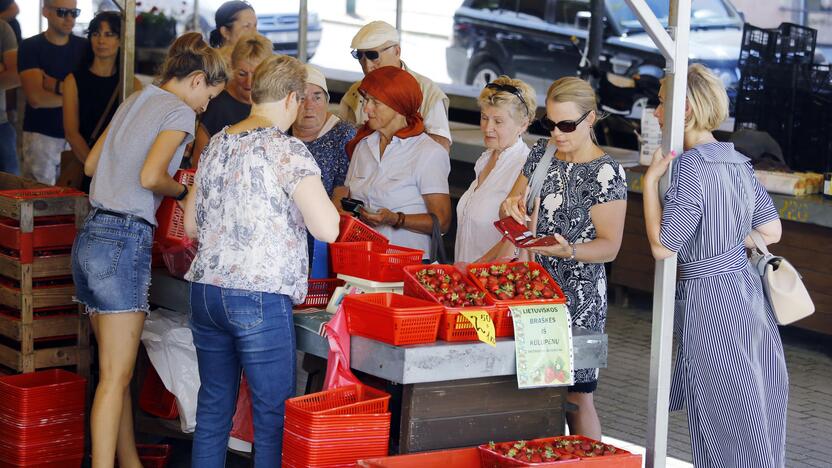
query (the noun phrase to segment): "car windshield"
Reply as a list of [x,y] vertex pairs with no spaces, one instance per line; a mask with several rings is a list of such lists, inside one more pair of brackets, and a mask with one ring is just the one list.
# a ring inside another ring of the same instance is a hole
[[[693,0],[691,8],[691,28],[721,27],[739,25],[740,21],[736,13],[725,4],[723,0]],[[624,0],[606,0],[610,13],[614,21],[624,30],[628,32],[644,30],[636,16]],[[669,11],[669,2],[665,0],[645,0],[662,25],[667,26]]]

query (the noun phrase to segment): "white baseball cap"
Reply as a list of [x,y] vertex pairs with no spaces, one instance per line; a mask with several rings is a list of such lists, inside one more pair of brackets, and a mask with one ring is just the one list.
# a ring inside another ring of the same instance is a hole
[[357,50],[367,50],[377,48],[391,42],[396,44],[400,43],[399,34],[395,27],[383,21],[373,21],[362,27],[356,34],[352,40],[351,48]]
[[323,73],[318,69],[310,64],[305,65],[307,76],[306,83],[313,84],[318,86],[323,89],[326,94],[329,95],[325,77]]

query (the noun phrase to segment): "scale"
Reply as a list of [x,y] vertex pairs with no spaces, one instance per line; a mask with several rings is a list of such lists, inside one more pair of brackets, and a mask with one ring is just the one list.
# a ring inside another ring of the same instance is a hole
[[334,292],[327,306],[326,311],[334,314],[346,294],[378,293],[390,292],[401,294],[403,293],[403,282],[379,282],[342,274],[338,274],[337,277],[346,283],[342,286],[338,287]]

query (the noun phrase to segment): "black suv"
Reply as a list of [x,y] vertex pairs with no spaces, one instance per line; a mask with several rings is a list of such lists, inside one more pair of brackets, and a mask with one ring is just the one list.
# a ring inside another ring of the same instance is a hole
[[[453,82],[482,86],[502,73],[525,80],[543,95],[551,82],[559,77],[576,74],[587,41],[590,18],[590,0],[466,0],[454,14],[453,39],[446,51],[448,72]],[[727,0],[693,0],[689,60],[705,64],[719,75],[732,95],[739,77],[737,65],[742,35],[743,19]],[[663,76],[664,59],[624,0],[605,0],[606,15],[603,49],[601,55],[601,71],[627,76],[639,75]],[[667,24],[668,0],[647,0],[648,4],[663,24]]]

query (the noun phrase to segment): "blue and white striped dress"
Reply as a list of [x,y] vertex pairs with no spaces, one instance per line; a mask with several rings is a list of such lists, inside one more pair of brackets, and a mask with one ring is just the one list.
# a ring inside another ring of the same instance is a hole
[[694,466],[699,467],[736,467],[763,468],[784,466],[788,378],[781,341],[773,314],[765,300],[760,278],[747,260],[744,239],[751,229],[779,218],[768,194],[755,178],[749,160],[735,151],[731,143],[709,143],[688,150],[675,162],[671,185],[666,195],[661,227],[661,244],[678,253],[679,271],[675,307],[675,327],[678,350],[671,391],[671,411],[687,407]]

